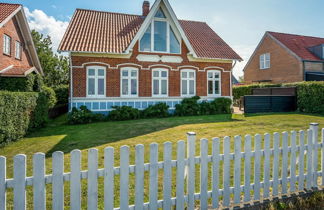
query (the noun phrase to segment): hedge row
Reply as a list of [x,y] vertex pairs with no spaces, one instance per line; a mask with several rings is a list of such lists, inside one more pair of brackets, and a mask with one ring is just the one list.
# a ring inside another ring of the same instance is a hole
[[279,87],[297,87],[297,106],[299,111],[309,113],[324,113],[324,82],[299,82],[297,83],[272,84],[254,84],[250,85],[240,86],[233,87],[233,95],[234,103],[236,103],[238,99],[242,96],[247,95],[252,95],[252,88]]
[[25,77],[0,77],[0,90],[8,91],[31,92],[36,91],[34,92],[39,92],[41,88],[44,84],[43,85],[43,80],[41,76],[37,74],[29,74]]
[[0,145],[2,145],[12,141],[16,141],[16,140],[25,136],[28,131],[37,128],[44,126],[47,121],[48,108],[49,104],[46,92],[40,92],[39,93],[33,92],[16,92],[0,91]]

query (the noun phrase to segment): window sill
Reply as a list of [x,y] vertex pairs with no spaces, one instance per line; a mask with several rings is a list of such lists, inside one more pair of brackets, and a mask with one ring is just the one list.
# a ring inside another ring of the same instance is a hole
[[11,54],[9,54],[3,53],[3,55],[10,57],[11,57]]

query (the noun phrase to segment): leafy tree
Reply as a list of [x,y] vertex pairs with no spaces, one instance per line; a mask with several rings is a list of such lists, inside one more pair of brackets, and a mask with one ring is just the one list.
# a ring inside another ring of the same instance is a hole
[[47,35],[45,38],[43,34],[42,34],[34,30],[31,31],[33,39],[39,59],[44,72],[44,81],[46,85],[52,87],[63,84],[68,84],[69,76],[68,71],[69,73],[69,62],[67,57],[60,55],[55,54],[52,49],[52,42],[50,36]]

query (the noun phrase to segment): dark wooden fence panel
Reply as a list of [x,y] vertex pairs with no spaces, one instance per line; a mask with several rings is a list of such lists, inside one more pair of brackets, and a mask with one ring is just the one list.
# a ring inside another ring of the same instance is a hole
[[247,113],[254,113],[273,112],[288,112],[295,111],[297,106],[296,103],[296,96],[260,96],[255,95],[251,96],[244,96],[244,112]]

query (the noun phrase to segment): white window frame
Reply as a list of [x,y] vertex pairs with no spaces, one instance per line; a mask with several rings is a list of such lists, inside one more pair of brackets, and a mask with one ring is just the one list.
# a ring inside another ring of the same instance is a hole
[[[196,95],[196,71],[192,69],[182,69],[180,72],[180,88],[181,96],[186,97],[191,97]],[[182,81],[185,80],[187,81],[187,94],[183,94],[182,91]],[[194,78],[188,78],[190,77],[184,78],[182,77],[182,73],[186,71],[188,76],[190,72],[193,72],[194,74]],[[192,81],[194,81],[194,93],[192,94],[189,93],[190,87],[190,81],[194,80]]]
[[[100,66],[87,66],[86,71],[86,93],[87,97],[92,98],[102,98],[106,97],[106,67]],[[95,80],[95,94],[93,95],[89,95],[88,92],[89,87],[88,80],[90,78],[94,78]],[[104,94],[102,95],[98,95],[98,79],[99,79],[102,78],[104,79]],[[89,69],[93,69],[95,70],[95,74],[94,76],[90,76],[88,75]],[[98,75],[98,71],[99,69],[103,69],[104,71],[104,76],[100,76]]]
[[[219,70],[208,70],[206,75],[207,77],[207,96],[212,97],[220,97],[222,92],[221,73],[223,73]],[[210,95],[208,91],[209,89],[208,85],[209,81],[213,81],[213,89],[212,87],[213,93],[211,94]],[[218,73],[219,74],[219,78],[217,79],[216,80],[213,75],[213,78],[209,78],[208,76],[208,72],[209,74],[210,72],[214,74],[214,73]],[[215,85],[215,81],[219,81],[219,93],[217,94],[215,94],[215,90],[214,85]]]
[[[152,82],[152,97],[168,97],[169,95],[169,70],[165,68],[154,68],[156,69],[152,69],[152,76],[151,74]],[[158,80],[159,82],[159,94],[154,94],[154,80]],[[167,87],[166,88],[166,94],[161,94],[162,91],[161,80],[166,80]],[[163,72],[164,70],[167,74],[167,77],[161,77],[161,72]],[[154,72],[155,72],[158,71],[159,73],[159,77],[154,77]]]
[[[179,36],[176,32],[174,24],[171,24],[170,21],[171,18],[169,18],[166,12],[162,8],[159,8],[163,11],[166,17],[167,18],[160,18],[153,16],[153,18],[150,24],[148,25],[151,25],[151,49],[150,51],[146,50],[142,51],[140,45],[141,47],[141,43],[142,36],[139,40],[139,52],[147,52],[160,53],[173,54],[177,55],[181,54],[182,51],[181,40]],[[162,21],[167,23],[167,33],[166,38],[167,50],[165,51],[155,51],[154,48],[154,22],[156,21]],[[176,38],[178,40],[179,44],[179,51],[178,53],[174,53],[170,52],[170,27],[172,28]],[[147,29],[146,29],[144,33],[145,33]]]
[[4,34],[3,37],[3,54],[8,55],[10,56],[11,54],[11,37],[6,34]]
[[[270,53],[263,53],[265,54],[261,54],[259,60],[260,58],[260,66],[259,66],[261,70],[268,69],[270,68],[270,62],[271,60]],[[269,59],[266,58],[268,57]]]
[[19,41],[15,41],[15,58],[17,59],[21,59],[21,43]]
[[[123,97],[138,97],[139,91],[139,72],[138,68],[132,67],[122,67],[120,71],[120,96]],[[122,81],[123,79],[127,79],[128,81],[128,94],[124,95],[122,91]],[[136,79],[137,83],[136,91],[136,95],[132,95],[131,92],[131,81],[132,79]],[[137,73],[136,77],[131,76],[131,71],[134,71],[135,69]],[[122,73],[124,71],[128,71],[128,76],[123,76]]]

